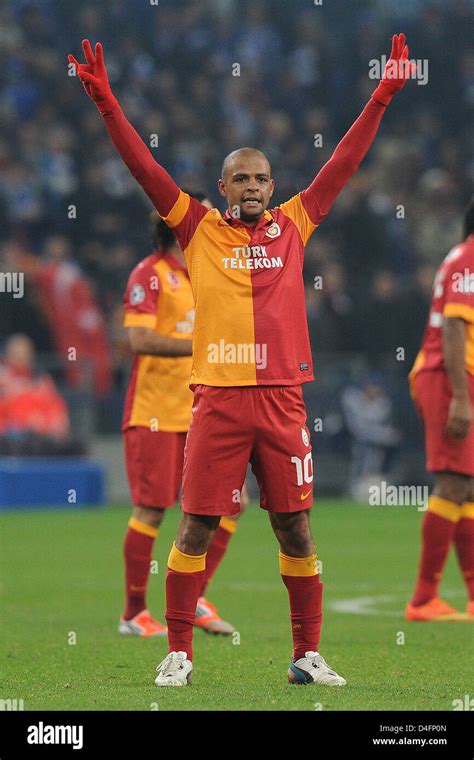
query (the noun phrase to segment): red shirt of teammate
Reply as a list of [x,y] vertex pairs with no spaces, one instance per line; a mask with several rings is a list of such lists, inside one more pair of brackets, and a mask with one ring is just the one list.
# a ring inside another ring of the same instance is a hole
[[[423,522],[421,558],[414,595],[407,605],[405,615],[409,621],[474,620],[474,425],[472,421],[474,414],[474,202],[466,213],[466,240],[451,250],[436,274],[428,322],[421,348],[410,375],[413,397],[424,424],[427,469],[435,475],[435,488],[429,499]],[[466,613],[461,613],[437,596],[444,565],[452,543],[454,544],[469,596]]]

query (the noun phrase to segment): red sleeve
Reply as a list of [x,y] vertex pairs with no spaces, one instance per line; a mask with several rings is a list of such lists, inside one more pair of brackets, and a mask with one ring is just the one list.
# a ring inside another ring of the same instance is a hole
[[346,183],[356,171],[374,139],[385,111],[385,106],[371,98],[356,121],[339,143],[330,159],[321,169],[309,187],[301,193],[301,200],[313,224],[318,225],[327,214],[336,198]]
[[127,119],[119,104],[116,102],[101,114],[113,143],[130,172],[147,194],[159,214],[169,226],[173,228],[180,245],[184,250],[194,234],[199,223],[209,210],[195,199],[180,190],[177,184],[168,173],[154,158],[140,136]]
[[129,169],[131,173],[147,194],[161,216],[167,216],[177,199],[179,194],[178,186],[162,166],[156,162],[150,151],[131,124],[127,120],[118,102],[102,115],[109,134],[122,159]]
[[132,272],[129,278],[123,300],[125,312],[124,321],[125,327],[147,327],[154,329],[156,325],[156,314],[159,291],[159,278],[157,273],[153,266],[147,262],[141,262]]
[[182,248],[186,247],[202,217],[207,213],[208,209],[196,200],[180,190],[178,186],[166,171],[153,157],[150,151],[128,120],[117,102],[102,114],[106,127],[113,142],[122,159],[129,169],[131,173],[144,190],[161,216],[169,226],[173,227]]

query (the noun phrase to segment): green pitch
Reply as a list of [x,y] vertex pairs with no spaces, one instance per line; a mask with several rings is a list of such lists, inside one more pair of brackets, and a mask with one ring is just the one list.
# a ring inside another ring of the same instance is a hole
[[[148,710],[236,709],[241,710],[397,710],[452,710],[452,702],[469,694],[470,676],[474,669],[473,624],[428,624],[406,623],[401,613],[413,585],[421,514],[413,507],[361,507],[348,502],[322,501],[314,508],[312,519],[325,586],[325,614],[321,651],[332,666],[349,680],[345,689],[289,685],[285,678],[291,652],[286,590],[279,576],[277,547],[265,513],[253,507],[245,514],[208,594],[224,616],[236,625],[240,637],[216,638],[196,630],[194,682],[190,688],[160,689],[154,686],[155,667],[165,654],[166,641],[121,637],[116,631],[122,604],[122,571],[121,544],[130,509],[119,506],[102,510],[8,512],[0,517],[2,640],[0,647],[1,698],[23,699],[25,709]],[[156,616],[163,617],[165,563],[180,513],[175,509],[168,516],[154,550],[159,572],[150,578],[149,607]],[[441,592],[452,604],[465,608],[465,592],[452,555]]]

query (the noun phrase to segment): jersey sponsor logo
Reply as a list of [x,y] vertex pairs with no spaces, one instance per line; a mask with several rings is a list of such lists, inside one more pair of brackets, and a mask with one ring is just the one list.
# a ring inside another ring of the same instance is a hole
[[281,229],[277,222],[273,222],[275,223],[271,224],[266,233],[266,237],[267,236],[273,239],[281,235]]
[[176,323],[176,331],[184,333],[191,333],[194,331],[195,317],[195,308],[186,312],[185,319]]
[[303,427],[301,431],[302,435],[302,440],[305,446],[309,446],[309,437],[307,431]]
[[177,275],[173,272],[171,271],[167,273],[167,276],[168,280],[172,286],[176,288],[179,287],[179,279]]
[[301,501],[305,500],[311,493],[312,492],[311,489],[306,493],[304,495],[303,492],[300,496]]
[[137,283],[132,286],[130,293],[129,300],[131,305],[137,305],[142,303],[145,299],[145,289],[141,284]]
[[231,250],[232,256],[221,259],[225,269],[259,269],[279,267],[284,267],[283,262],[280,256],[272,257],[268,256],[265,245],[256,245],[254,246],[249,246],[233,247]]

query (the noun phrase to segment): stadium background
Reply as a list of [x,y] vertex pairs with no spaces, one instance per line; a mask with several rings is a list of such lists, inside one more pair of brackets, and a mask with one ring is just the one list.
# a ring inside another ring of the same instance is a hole
[[[461,239],[462,210],[469,198],[473,175],[474,50],[472,45],[473,3],[468,0],[447,3],[415,0],[314,4],[305,0],[253,2],[222,0],[139,3],[4,0],[0,14],[1,129],[0,146],[0,271],[25,273],[25,295],[17,299],[3,292],[0,325],[3,348],[11,334],[28,334],[37,350],[36,369],[50,372],[68,405],[73,436],[107,467],[110,500],[128,500],[118,432],[130,360],[123,328],[121,301],[127,277],[136,262],[150,251],[148,220],[149,202],[116,155],[97,112],[76,81],[67,76],[66,52],[78,53],[82,36],[103,41],[112,85],[127,115],[148,144],[157,135],[154,154],[182,186],[208,191],[215,204],[222,205],[215,187],[223,155],[237,146],[248,144],[262,148],[271,160],[276,181],[275,204],[291,196],[309,182],[366,102],[375,83],[368,76],[369,59],[389,53],[390,34],[400,28],[406,32],[414,58],[429,60],[429,80],[425,87],[411,82],[388,110],[368,157],[308,246],[306,258],[307,309],[318,381],[305,387],[320,493],[346,493],[350,486],[351,437],[341,400],[344,390],[371,375],[391,408],[384,425],[394,429],[388,478],[396,483],[424,483],[421,431],[409,399],[406,379],[424,329],[434,271],[451,246]],[[66,348],[72,345],[78,350],[74,362],[69,361]],[[232,64],[240,63],[240,76],[232,76]],[[322,135],[323,147],[314,147],[317,134]]]

